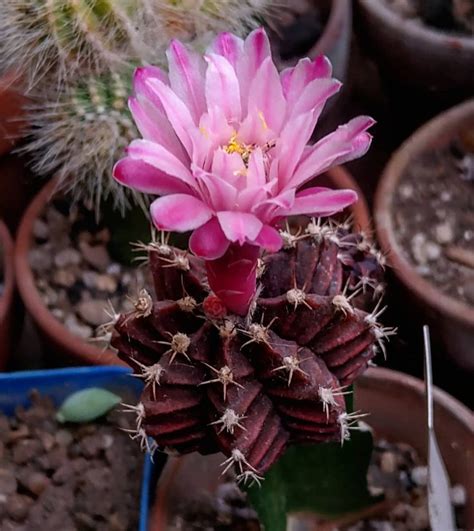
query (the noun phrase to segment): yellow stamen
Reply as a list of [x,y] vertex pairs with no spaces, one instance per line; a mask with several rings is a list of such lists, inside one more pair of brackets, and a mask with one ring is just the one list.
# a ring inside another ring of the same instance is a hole
[[241,142],[237,139],[237,134],[238,133],[234,132],[231,137],[227,145],[223,146],[224,151],[229,154],[237,153],[241,155],[243,161],[247,166],[249,159],[250,155],[252,152],[255,146],[246,144]]

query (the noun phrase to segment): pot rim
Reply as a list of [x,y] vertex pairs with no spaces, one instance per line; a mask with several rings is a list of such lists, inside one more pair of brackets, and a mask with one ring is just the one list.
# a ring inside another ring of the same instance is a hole
[[[48,337],[53,339],[63,350],[70,352],[77,358],[92,364],[128,366],[110,349],[103,350],[74,335],[58,320],[54,317],[41,298],[37,288],[33,273],[28,260],[28,256],[31,246],[34,222],[39,216],[46,204],[52,197],[56,189],[56,180],[52,179],[39,191],[26,210],[21,221],[18,231],[14,254],[16,275],[18,282],[19,291],[26,308],[38,326]],[[349,208],[354,217],[354,223],[365,231],[370,232],[370,221],[368,208],[363,194],[355,181],[348,171],[341,167],[334,167],[326,173],[330,176],[337,188],[348,188],[354,190],[358,193],[358,201]]]
[[313,48],[308,52],[308,56],[316,57],[322,54],[331,47],[331,43],[339,38],[339,34],[342,32],[341,25],[351,7],[350,0],[331,0],[331,6],[329,16],[322,33]]
[[395,274],[399,280],[429,306],[441,313],[447,314],[452,318],[474,328],[474,307],[443,293],[440,289],[417,273],[413,265],[404,257],[401,246],[396,239],[391,208],[393,195],[404,170],[414,157],[427,150],[438,142],[440,138],[447,139],[451,138],[459,128],[459,124],[469,120],[474,122],[474,98],[442,113],[425,124],[408,138],[391,157],[383,172],[376,191],[374,202],[374,215],[377,237],[382,249],[386,254]]
[[463,49],[474,54],[474,38],[470,36],[465,36],[461,34],[453,34],[439,30],[423,24],[419,24],[415,23],[409,19],[404,19],[396,12],[388,7],[383,0],[358,0],[360,4],[370,11],[379,19],[383,20],[387,25],[393,29],[397,29],[413,38],[425,41],[430,42],[435,46],[445,48],[448,46],[454,50],[459,49]]
[[[424,382],[417,378],[395,370],[377,367],[370,368],[357,379],[356,385],[362,387],[370,387],[381,388],[387,384],[406,388],[425,401],[425,387]],[[190,455],[185,455],[167,464],[168,468],[162,476],[157,488],[154,506],[151,516],[151,531],[165,531],[166,525],[169,487],[173,482],[179,470],[183,465],[184,461]],[[433,386],[433,397],[434,403],[440,406],[451,416],[457,419],[474,438],[474,414],[466,406],[438,387]]]
[[[388,382],[406,387],[412,391],[424,401],[426,396],[425,384],[421,379],[399,371],[382,367],[371,367],[356,380],[356,389],[355,393],[357,396],[357,385],[363,386],[372,382]],[[470,433],[474,436],[474,412],[460,401],[439,387],[433,385],[433,401],[441,406],[453,416],[457,418]]]
[[56,187],[56,179],[51,179],[34,198],[27,208],[20,223],[18,230],[14,254],[15,266],[18,288],[26,309],[41,330],[64,350],[73,354],[75,358],[94,365],[118,365],[127,366],[109,349],[103,350],[74,335],[58,320],[54,317],[41,298],[29,262],[28,257],[31,246],[34,222],[39,216],[47,203],[53,197]]
[[11,238],[10,233],[4,222],[0,219],[0,244],[3,248],[4,260],[4,289],[3,294],[0,298],[0,322],[3,322],[7,315],[13,300],[15,285],[15,278],[13,260],[13,242]]

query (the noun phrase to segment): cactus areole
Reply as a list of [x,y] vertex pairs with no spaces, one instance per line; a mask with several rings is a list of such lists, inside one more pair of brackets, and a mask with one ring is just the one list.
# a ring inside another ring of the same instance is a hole
[[[322,223],[320,217],[333,215],[357,199],[354,191],[302,186],[327,169],[366,153],[372,137],[365,131],[374,123],[369,117],[356,118],[313,145],[307,145],[326,100],[339,89],[327,59],[303,60],[279,74],[272,61],[267,36],[260,28],[244,41],[230,34],[220,34],[203,58],[174,41],[168,51],[169,73],[148,66],[136,71],[130,108],[143,138],[130,143],[126,157],[117,163],[113,176],[126,186],[160,196],[151,206],[152,220],[163,236],[148,246],[156,298],[140,294],[147,307],[137,301],[135,312],[115,318],[112,344],[147,385],[137,411],[137,437],[152,436],[160,448],[181,453],[222,451],[227,457],[222,470],[235,466],[240,481],[258,481],[291,442],[345,441],[356,417],[345,412],[344,391],[366,367],[385,337],[392,333],[378,324],[382,286],[380,256],[362,234],[351,234],[348,224]],[[190,252],[169,246],[165,231],[191,231]],[[313,217],[307,226],[294,233],[282,225],[287,216],[302,214]],[[357,303],[373,300],[373,313],[366,313]]]

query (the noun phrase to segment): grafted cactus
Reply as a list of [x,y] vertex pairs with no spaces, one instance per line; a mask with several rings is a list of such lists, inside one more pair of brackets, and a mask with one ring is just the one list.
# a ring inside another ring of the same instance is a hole
[[352,234],[347,226],[313,221],[299,234],[280,231],[286,246],[277,253],[264,255],[258,264],[258,289],[246,316],[233,314],[209,288],[204,261],[170,246],[164,240],[148,245],[150,265],[155,284],[156,301],[143,291],[131,314],[116,317],[112,345],[146,385],[141,401],[136,408],[138,437],[152,436],[160,448],[180,453],[221,451],[228,457],[223,463],[224,471],[235,465],[239,481],[259,481],[290,443],[344,441],[358,415],[347,413],[343,395],[357,376],[365,370],[378,348],[393,331],[379,324],[380,302],[373,301],[371,314],[357,307],[355,301],[369,301],[382,292],[380,255],[362,234]]

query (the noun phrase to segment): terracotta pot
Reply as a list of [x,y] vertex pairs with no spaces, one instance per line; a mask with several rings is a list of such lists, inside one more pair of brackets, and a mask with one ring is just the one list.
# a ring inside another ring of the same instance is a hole
[[51,313],[45,305],[36,286],[34,276],[29,264],[29,253],[33,237],[33,228],[35,221],[40,215],[53,195],[55,188],[55,182],[50,180],[33,200],[26,210],[19,227],[15,248],[15,267],[20,295],[29,314],[37,326],[43,341],[46,357],[51,364],[58,365],[72,365],[76,364],[97,365],[124,365],[111,350],[105,351],[93,345],[70,333]]
[[352,6],[350,0],[326,0],[324,3],[319,0],[315,2],[318,7],[326,6],[329,11],[328,19],[323,32],[316,44],[311,49],[307,55],[312,58],[322,55],[328,56],[333,66],[333,76],[343,82],[346,80],[350,53],[350,49],[352,26]]
[[471,96],[474,91],[474,78],[472,71],[474,60],[474,37],[451,34],[403,18],[382,0],[357,0],[357,18],[361,26],[361,37],[367,41],[369,52],[374,55],[382,72],[401,85],[420,89],[426,94],[430,93],[441,99],[456,102]]
[[474,308],[444,293],[417,273],[413,265],[405,257],[395,236],[392,214],[392,204],[394,193],[405,170],[412,160],[422,153],[447,144],[463,127],[474,127],[474,99],[441,114],[429,122],[412,135],[393,155],[383,173],[376,192],[374,214],[378,240],[389,261],[395,275],[415,299],[423,310],[434,331],[440,335],[447,353],[460,365],[474,371]]
[[[356,409],[369,413],[367,421],[375,431],[375,436],[395,442],[404,442],[413,446],[426,460],[427,452],[426,415],[423,382],[410,376],[387,369],[378,368],[369,370],[357,380],[356,399]],[[436,426],[443,428],[436,431],[441,452],[447,468],[452,484],[462,484],[468,496],[465,514],[466,529],[474,528],[474,416],[468,409],[449,395],[435,388],[434,395]],[[179,458],[172,458],[168,460],[159,482],[150,525],[150,531],[167,531],[170,518],[177,506],[182,504],[199,494],[208,493],[212,496],[221,480],[221,469],[219,465],[223,459],[222,454],[205,457],[196,454],[192,454]]]
[[0,297],[0,371],[5,368],[10,352],[12,335],[13,319],[14,295],[14,278],[13,255],[13,244],[8,230],[5,224],[0,220],[0,248],[1,250],[0,257],[3,261],[2,267],[3,271],[3,279],[4,287],[2,295]]
[[[27,310],[36,324],[44,341],[47,355],[53,355],[55,363],[66,364],[78,363],[108,365],[123,364],[111,350],[104,351],[71,334],[51,313],[44,304],[37,289],[33,273],[30,267],[28,257],[33,239],[33,228],[35,220],[39,217],[54,193],[55,181],[50,181],[41,191],[29,205],[19,226],[15,251],[15,263],[16,273],[20,293]],[[370,230],[370,225],[368,209],[364,198],[357,184],[348,172],[341,167],[332,169],[329,173],[318,178],[318,185],[327,185],[337,188],[349,188],[358,192],[359,200],[351,209],[355,226],[365,230]]]
[[0,156],[9,153],[21,136],[24,125],[23,114],[22,108],[27,100],[17,89],[17,77],[13,73],[0,78]]

